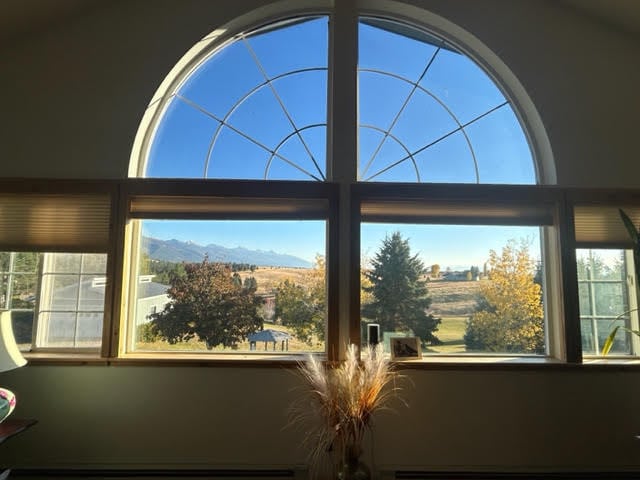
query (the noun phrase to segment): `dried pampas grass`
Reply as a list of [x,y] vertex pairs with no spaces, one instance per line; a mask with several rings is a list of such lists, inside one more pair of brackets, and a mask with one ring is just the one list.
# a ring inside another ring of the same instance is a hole
[[396,383],[398,375],[393,369],[383,351],[382,345],[365,348],[360,361],[357,346],[352,343],[347,349],[345,361],[333,365],[324,363],[310,355],[305,362],[300,362],[298,371],[308,387],[307,395],[301,397],[292,410],[291,420],[293,424],[304,424],[308,429],[305,441],[308,448],[311,466],[317,470],[329,452],[334,458],[334,463],[343,459],[348,451],[360,453],[365,433],[371,426],[373,412],[388,408],[390,397],[398,398],[396,394],[399,389]]

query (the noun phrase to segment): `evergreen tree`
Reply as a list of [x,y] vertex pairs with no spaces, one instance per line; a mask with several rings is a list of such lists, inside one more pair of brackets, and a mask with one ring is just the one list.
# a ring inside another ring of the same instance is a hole
[[372,285],[364,289],[372,294],[373,300],[362,308],[363,316],[380,324],[382,331],[394,331],[411,330],[413,334],[421,338],[423,345],[441,343],[433,333],[437,330],[441,320],[426,312],[432,302],[427,293],[426,281],[422,279],[426,269],[416,255],[412,256],[408,240],[403,239],[399,232],[395,232],[389,237],[385,237],[380,248],[371,263],[372,267],[365,275]]

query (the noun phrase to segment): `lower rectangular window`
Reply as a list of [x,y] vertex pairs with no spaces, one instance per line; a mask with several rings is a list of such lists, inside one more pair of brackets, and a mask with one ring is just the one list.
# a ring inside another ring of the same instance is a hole
[[420,336],[423,354],[511,354],[544,355],[546,351],[545,331],[546,327],[543,288],[544,270],[541,242],[541,226],[455,225],[363,223],[361,227],[361,326],[365,343],[368,323],[379,323],[383,343],[388,351],[390,338],[396,336]]
[[1,300],[2,308],[12,311],[13,328],[17,343],[22,350],[42,348],[82,348],[97,349],[101,346],[104,311],[106,276],[106,254],[23,252],[0,252]]
[[127,352],[160,352],[269,353],[324,352],[326,331],[326,279],[325,274],[326,220],[159,220],[146,219],[131,221],[136,263],[130,275]]
[[[605,340],[616,326],[638,330],[638,312],[630,306],[636,304],[635,298],[636,294],[633,278],[633,255],[630,250],[616,249],[577,249],[576,254],[578,274],[580,319],[583,354],[588,355],[600,355]],[[639,352],[634,337],[625,330],[619,329],[609,354],[626,355],[635,355]]]

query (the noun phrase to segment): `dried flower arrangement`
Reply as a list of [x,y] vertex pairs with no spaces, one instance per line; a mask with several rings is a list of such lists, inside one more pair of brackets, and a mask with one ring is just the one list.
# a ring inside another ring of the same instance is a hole
[[398,375],[393,369],[381,346],[365,348],[360,361],[357,346],[352,344],[347,349],[345,360],[335,365],[326,365],[312,356],[300,363],[298,371],[308,387],[308,395],[298,401],[294,407],[292,417],[293,424],[303,423],[311,428],[305,440],[310,450],[310,462],[313,474],[325,466],[327,455],[331,455],[334,471],[339,478],[357,478],[345,474],[343,470],[357,468],[366,431],[371,428],[373,413],[388,407],[389,400],[396,395],[399,388],[396,383]]

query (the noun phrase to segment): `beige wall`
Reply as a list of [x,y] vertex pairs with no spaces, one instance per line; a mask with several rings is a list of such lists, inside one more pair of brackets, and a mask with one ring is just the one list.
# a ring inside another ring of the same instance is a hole
[[[303,462],[299,431],[282,430],[297,381],[289,371],[278,368],[83,366],[29,366],[0,375],[0,384],[14,389],[20,398],[16,416],[38,418],[39,425],[0,448],[0,463],[22,466],[199,467],[288,465]],[[196,41],[219,26],[268,2],[256,0],[132,0],[109,2],[85,15],[16,41],[0,51],[2,176],[102,178],[125,178],[133,140],[146,105],[171,67]],[[636,407],[640,392],[640,370],[616,371],[592,367],[499,371],[472,365],[464,369],[440,369],[408,372],[414,385],[406,391],[409,408],[399,407],[400,415],[379,417],[374,443],[377,464],[427,468],[556,469],[621,469],[640,466],[639,443],[633,436],[640,432],[640,416]],[[554,1],[462,0],[414,1],[466,29],[497,54],[526,88],[546,128],[555,159],[559,184],[590,186],[639,186],[640,168],[637,152],[637,117],[640,112],[640,40],[580,15]]]

